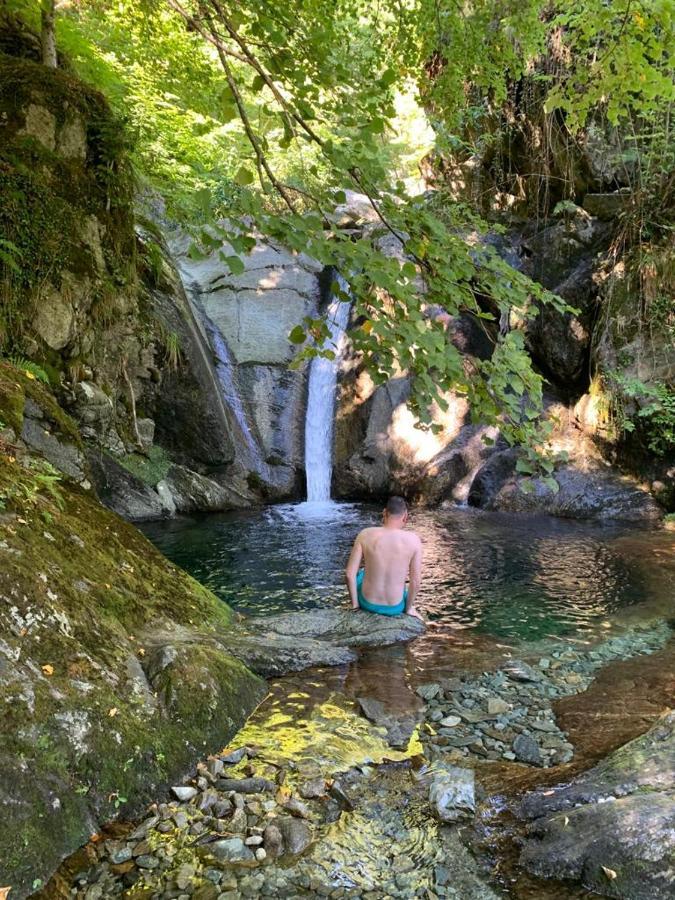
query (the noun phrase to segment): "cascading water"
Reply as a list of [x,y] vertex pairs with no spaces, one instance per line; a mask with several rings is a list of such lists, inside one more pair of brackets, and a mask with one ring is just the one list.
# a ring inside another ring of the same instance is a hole
[[[333,431],[337,380],[340,352],[351,306],[350,302],[334,298],[330,304],[326,317],[330,335],[324,347],[336,351],[335,359],[316,357],[310,365],[308,395],[305,430],[305,466],[307,485],[307,499],[309,503],[324,503],[330,500],[332,469]],[[339,275],[337,279],[342,290],[347,290],[347,284]]]
[[230,350],[218,328],[214,324],[203,312],[202,316],[216,359],[215,366],[223,397],[231,413],[243,445],[243,461],[251,470],[260,474],[265,470],[265,464],[258,444],[250,428],[238,385],[236,379],[236,366]]

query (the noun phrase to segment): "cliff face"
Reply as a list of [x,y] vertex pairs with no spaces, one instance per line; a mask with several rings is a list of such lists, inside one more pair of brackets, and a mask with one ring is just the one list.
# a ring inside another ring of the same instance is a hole
[[[227,509],[256,501],[242,474],[232,470],[236,452],[231,419],[223,401],[212,354],[197,322],[159,231],[149,222],[139,225],[132,206],[136,188],[125,131],[114,118],[103,97],[64,70],[49,70],[33,60],[0,53],[0,226],[4,243],[0,247],[0,352],[18,361],[37,364],[56,392],[58,402],[76,421],[85,444],[93,478],[106,502],[130,519],[157,518],[198,508]],[[17,47],[6,40],[6,50]]]

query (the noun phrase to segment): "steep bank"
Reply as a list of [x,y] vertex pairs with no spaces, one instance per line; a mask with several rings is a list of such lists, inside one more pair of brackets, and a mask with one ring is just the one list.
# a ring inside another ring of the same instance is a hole
[[[73,422],[61,412],[43,385],[0,364],[0,686],[4,737],[0,763],[0,805],[4,822],[0,834],[0,882],[13,885],[13,895],[24,897],[36,880],[47,877],[63,857],[77,848],[124,804],[125,814],[140,809],[160,786],[185,774],[199,752],[219,747],[235,733],[265,694],[265,685],[213,639],[229,631],[233,615],[224,603],[164,559],[135,529],[101,506],[89,488],[87,463]],[[21,436],[30,437],[38,421],[45,453],[30,452]],[[48,458],[70,461],[74,477],[62,476]],[[172,644],[173,635],[180,635],[182,644]]]

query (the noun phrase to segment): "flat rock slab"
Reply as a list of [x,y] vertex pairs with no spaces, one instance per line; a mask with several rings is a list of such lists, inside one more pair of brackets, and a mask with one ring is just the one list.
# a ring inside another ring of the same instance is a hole
[[521,862],[528,870],[541,877],[579,880],[588,888],[608,896],[630,900],[658,900],[675,897],[675,712],[663,717],[644,735],[623,746],[579,778],[551,789],[535,791],[525,796],[520,807],[520,816],[532,820],[530,835],[521,855]]
[[251,618],[220,640],[230,653],[245,663],[251,670],[266,677],[277,676],[315,666],[348,664],[356,659],[356,648],[385,646],[410,640],[424,633],[425,626],[418,618],[408,616],[387,617],[360,611],[320,609],[283,614],[278,616]]

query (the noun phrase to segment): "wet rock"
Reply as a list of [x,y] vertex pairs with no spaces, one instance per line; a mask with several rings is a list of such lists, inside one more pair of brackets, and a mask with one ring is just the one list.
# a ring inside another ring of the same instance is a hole
[[140,868],[150,870],[156,869],[159,865],[159,860],[154,856],[145,853],[144,855],[138,856],[135,860],[136,865]]
[[294,855],[299,855],[310,846],[313,840],[313,834],[311,828],[303,821],[295,818],[285,817],[281,817],[274,821],[283,838],[285,852]]
[[318,777],[302,784],[299,789],[300,796],[304,799],[316,799],[323,796],[326,792],[326,788],[325,779],[322,777]]
[[668,713],[644,735],[624,745],[595,767],[574,780],[547,791],[537,791],[525,796],[520,807],[520,815],[532,821],[530,835],[521,855],[521,862],[530,871],[542,877],[567,878],[581,881],[588,889],[626,900],[665,900],[672,897],[675,856],[675,713]]
[[338,821],[340,819],[343,810],[340,804],[335,799],[327,799],[323,804],[323,820],[324,824],[331,824]]
[[473,770],[450,766],[446,766],[435,771],[429,789],[429,799],[436,815],[442,822],[455,822],[474,813],[475,809],[475,798],[474,775]]
[[269,780],[259,777],[253,777],[244,779],[224,778],[219,778],[216,783],[217,788],[221,791],[234,791],[241,794],[245,794],[270,792],[275,790],[275,784]]
[[380,727],[385,728],[387,735],[386,740],[391,747],[403,749],[407,746],[418,721],[418,717],[410,713],[398,714],[390,712],[381,701],[371,697],[358,697],[357,701],[365,717]]
[[222,862],[237,863],[245,863],[255,861],[254,853],[245,845],[244,840],[240,837],[231,837],[222,840],[218,840],[206,846],[206,851],[217,860]]
[[352,811],[356,808],[354,802],[346,791],[341,782],[337,781],[334,781],[330,788],[329,792],[331,797],[336,800],[343,810],[348,811]]

